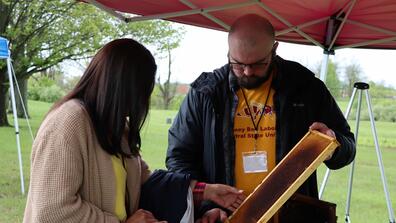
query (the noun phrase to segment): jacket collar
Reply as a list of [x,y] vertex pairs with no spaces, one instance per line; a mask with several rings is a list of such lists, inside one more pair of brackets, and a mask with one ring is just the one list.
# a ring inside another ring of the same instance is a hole
[[215,70],[212,72],[205,72],[200,75],[191,85],[191,87],[195,89],[196,91],[201,92],[206,94],[210,94],[214,92],[218,86],[220,84],[228,80],[229,68],[228,64],[220,68]]

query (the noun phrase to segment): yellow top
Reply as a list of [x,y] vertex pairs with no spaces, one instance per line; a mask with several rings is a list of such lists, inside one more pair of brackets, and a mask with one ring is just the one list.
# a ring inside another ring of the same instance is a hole
[[124,221],[127,217],[125,203],[126,178],[126,171],[122,163],[121,159],[115,156],[111,156],[114,171],[116,180],[116,186],[115,207],[115,213],[117,217],[120,221]]
[[[235,171],[236,188],[244,190],[245,194],[248,195],[255,189],[275,166],[275,141],[276,131],[275,127],[276,121],[276,117],[273,105],[273,96],[276,90],[272,89],[268,95],[272,80],[272,77],[258,88],[249,90],[247,89],[243,89],[248,103],[247,104],[241,88],[237,93],[238,99],[238,104],[235,115],[234,122],[234,135],[236,144]],[[256,154],[261,154],[261,159],[266,153],[266,158],[260,160],[261,165],[265,166],[266,170],[263,169],[259,172],[245,172],[244,167],[244,152],[246,161],[246,153],[253,152],[255,151],[259,152]],[[258,124],[258,133],[257,142],[254,141],[255,129],[254,125]],[[249,106],[252,113],[255,124],[253,125],[248,106]],[[260,116],[264,109],[263,117],[259,123]],[[266,99],[267,101],[265,108],[263,109]]]

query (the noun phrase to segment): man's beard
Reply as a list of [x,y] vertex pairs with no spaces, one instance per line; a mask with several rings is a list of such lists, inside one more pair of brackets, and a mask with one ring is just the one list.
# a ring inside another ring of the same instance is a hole
[[249,77],[245,76],[239,77],[234,74],[234,75],[237,79],[239,86],[240,86],[247,89],[253,89],[258,87],[262,84],[268,80],[272,72],[273,68],[273,63],[272,60],[268,68],[263,76],[258,76],[254,75]]

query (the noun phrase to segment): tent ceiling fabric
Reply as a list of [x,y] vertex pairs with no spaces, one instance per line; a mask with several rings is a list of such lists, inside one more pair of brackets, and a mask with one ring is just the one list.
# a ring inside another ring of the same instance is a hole
[[[249,0],[160,0],[85,0],[128,22],[152,19],[164,19],[176,22],[213,29],[226,31],[235,19],[244,14],[253,13],[259,14],[270,19],[276,30],[277,40],[282,41],[301,44],[317,45],[326,50],[331,51],[336,49],[352,47],[383,49],[396,49],[396,0],[390,0],[310,0]],[[139,15],[134,16],[128,14]]]

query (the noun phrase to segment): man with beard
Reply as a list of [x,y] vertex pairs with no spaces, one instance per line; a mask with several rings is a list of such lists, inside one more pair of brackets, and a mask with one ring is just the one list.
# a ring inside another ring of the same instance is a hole
[[[166,161],[167,168],[172,171],[190,174],[195,179],[199,181],[228,184],[243,190],[246,195],[250,194],[256,187],[306,133],[310,129],[319,131],[337,139],[341,146],[324,162],[330,169],[338,169],[348,164],[354,159],[355,153],[354,137],[340,109],[322,81],[316,78],[312,72],[298,63],[285,60],[275,54],[279,43],[275,41],[273,26],[266,18],[250,14],[237,19],[231,27],[228,38],[229,49],[228,64],[209,73],[203,73],[191,85],[191,89],[186,97],[172,126],[169,131],[169,144]],[[226,213],[204,202],[199,208],[203,215],[202,222],[213,222],[215,218],[224,221]],[[317,198],[318,196],[316,172],[299,188],[298,193]]]

